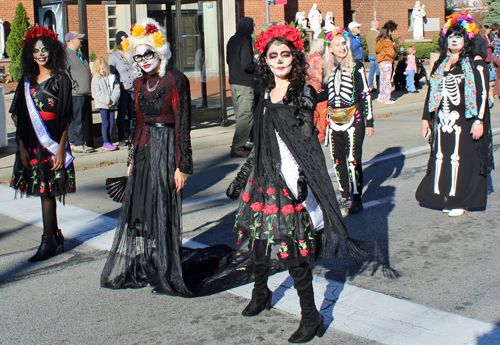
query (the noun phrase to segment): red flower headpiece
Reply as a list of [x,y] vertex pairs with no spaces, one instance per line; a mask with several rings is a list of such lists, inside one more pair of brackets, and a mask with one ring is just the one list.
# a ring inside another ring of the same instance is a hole
[[293,26],[295,24],[291,23],[292,25],[280,24],[273,27],[271,26],[267,28],[264,26],[261,34],[257,38],[255,42],[255,48],[263,53],[266,45],[270,40],[276,37],[283,37],[289,39],[299,51],[303,51],[304,47],[302,40],[302,32]]
[[51,30],[44,27],[41,27],[37,25],[30,29],[26,32],[25,37],[23,41],[24,44],[28,43],[31,39],[42,36],[46,36],[53,39],[57,41],[59,35],[55,33]]

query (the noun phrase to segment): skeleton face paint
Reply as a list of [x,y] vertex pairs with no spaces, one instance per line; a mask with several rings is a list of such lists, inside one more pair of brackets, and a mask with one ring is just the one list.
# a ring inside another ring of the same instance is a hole
[[35,46],[33,52],[33,57],[36,63],[42,66],[43,66],[48,62],[49,54],[48,48],[44,46],[43,42],[40,40],[35,43]]
[[145,72],[149,74],[154,74],[158,71],[160,64],[160,60],[157,54],[152,51],[150,45],[141,44],[143,45],[138,45],[135,49],[136,54],[134,57],[134,59]]
[[266,61],[274,75],[281,78],[285,77],[291,72],[292,68],[293,57],[289,47],[286,45],[278,42],[274,42],[268,50],[266,57]]
[[336,35],[332,40],[329,46],[329,50],[338,60],[342,60],[346,57],[348,53],[348,49],[346,41],[344,36],[340,35]]
[[448,46],[452,53],[455,53],[461,51],[464,46],[464,37],[461,35],[456,33],[449,36],[448,37]]

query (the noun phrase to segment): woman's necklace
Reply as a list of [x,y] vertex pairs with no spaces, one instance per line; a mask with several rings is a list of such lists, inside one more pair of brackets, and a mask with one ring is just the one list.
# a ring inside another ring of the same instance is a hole
[[149,80],[147,80],[147,86],[146,84],[147,90],[148,91],[151,93],[155,91],[159,84],[160,80],[159,78],[158,80],[155,85],[155,86],[151,88],[149,85]]

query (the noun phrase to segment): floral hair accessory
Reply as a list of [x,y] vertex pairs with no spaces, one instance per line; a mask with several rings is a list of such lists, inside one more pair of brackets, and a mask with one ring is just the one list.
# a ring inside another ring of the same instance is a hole
[[[135,38],[142,38],[150,36],[152,40],[154,45],[159,48],[163,46],[166,40],[164,35],[160,32],[158,27],[154,24],[148,23],[145,27],[139,24],[135,24],[132,26],[130,31],[132,36]],[[130,47],[130,43],[128,38],[122,41],[122,46],[123,50],[127,52]]]
[[479,29],[477,28],[473,18],[468,15],[470,10],[463,9],[461,13],[454,13],[446,17],[447,21],[444,26],[442,30],[442,36],[444,37],[451,26],[455,25],[459,25],[463,27],[467,33],[469,39],[472,39],[475,35],[479,33]]
[[341,28],[340,29],[331,31],[327,34],[326,35],[324,39],[325,43],[328,45],[330,44],[332,39],[336,36],[341,34],[342,35],[343,35],[346,40],[348,37],[348,32],[345,30]]
[[264,52],[266,44],[272,39],[276,37],[283,37],[289,39],[293,43],[297,50],[302,51],[304,48],[303,39],[305,39],[305,35],[302,31],[295,27],[295,23],[291,22],[288,26],[285,21],[284,23],[280,23],[273,27],[272,25],[268,27],[264,25],[262,28],[262,32],[255,40],[255,48],[262,53]]
[[57,41],[58,37],[58,34],[54,33],[55,32],[51,30],[44,27],[41,27],[37,25],[27,31],[23,40],[23,44],[27,44],[31,39],[42,36],[46,36],[52,39]]

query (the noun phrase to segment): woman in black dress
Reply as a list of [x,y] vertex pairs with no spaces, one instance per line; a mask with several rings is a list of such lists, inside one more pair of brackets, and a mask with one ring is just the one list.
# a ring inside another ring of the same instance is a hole
[[72,107],[71,84],[64,71],[65,52],[54,31],[36,26],[26,33],[21,59],[23,76],[17,88],[10,110],[13,119],[16,124],[16,142],[18,146],[10,185],[21,195],[41,197],[43,224],[43,233],[41,243],[36,254],[28,261],[41,261],[53,256],[60,244],[64,250],[64,238],[57,224],[56,198],[64,202],[66,194],[75,192],[75,173],[68,145],[68,127],[73,112]]
[[[427,172],[416,192],[416,198],[420,203],[440,208],[450,216],[461,216],[471,207],[482,207],[486,206],[487,184],[486,174],[493,168],[492,140],[488,102],[488,68],[484,61],[474,53],[474,45],[471,39],[475,35],[462,27],[461,22],[465,21],[471,25],[468,15],[455,13],[454,18],[450,18],[444,28],[440,59],[434,65],[430,80],[430,85],[424,109],[421,131],[424,137],[430,135],[431,152]],[[459,21],[456,25],[451,25],[452,20]]]
[[236,217],[234,231],[240,244],[245,235],[249,240],[249,248],[254,264],[255,282],[251,301],[241,314],[254,317],[264,309],[270,309],[272,293],[267,286],[271,254],[274,249],[278,257],[287,267],[299,296],[302,313],[299,329],[288,339],[292,343],[303,343],[323,334],[323,318],[316,309],[312,284],[312,275],[309,262],[326,254],[333,247],[338,250],[339,241],[343,240],[351,253],[357,254],[362,251],[356,242],[349,238],[338,207],[322,150],[314,129],[314,111],[316,104],[316,92],[313,87],[305,85],[306,67],[300,33],[297,29],[282,25],[270,28],[259,36],[255,46],[261,53],[259,61],[259,77],[261,81],[261,97],[257,110],[255,129],[255,147],[226,193],[233,200],[239,198],[240,204]]
[[156,21],[145,17],[131,28],[131,35],[122,42],[122,47],[133,63],[137,77],[134,83],[136,106],[137,128],[135,134],[132,161],[129,167],[129,176],[118,224],[113,244],[101,277],[101,286],[115,289],[122,288],[153,286],[156,291],[173,295],[192,296],[183,279],[181,260],[181,224],[182,190],[186,184],[188,174],[193,172],[192,154],[190,141],[191,105],[189,82],[185,75],[173,68],[166,66],[171,55],[168,43],[165,39],[165,30]]

